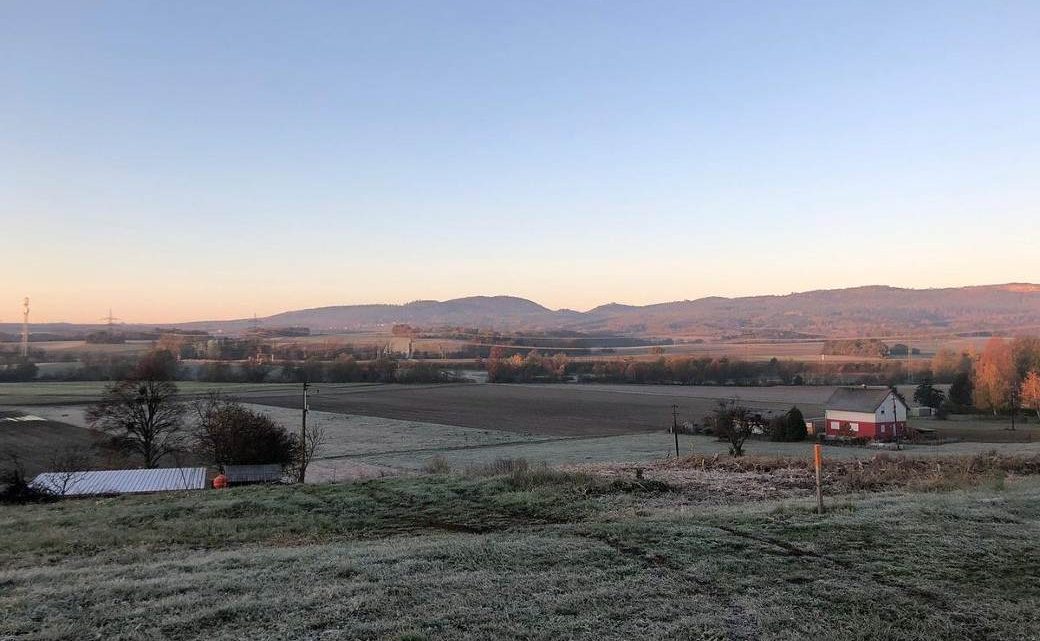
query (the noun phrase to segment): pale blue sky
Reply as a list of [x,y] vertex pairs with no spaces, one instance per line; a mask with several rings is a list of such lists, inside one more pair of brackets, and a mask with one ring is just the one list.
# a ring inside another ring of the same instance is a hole
[[262,315],[293,307],[515,293],[554,307],[586,308],[609,301],[643,303],[713,295],[743,295],[869,284],[940,286],[1040,279],[1040,2],[555,2],[3,2],[0,7],[0,232],[5,242],[0,321],[14,320],[22,295],[32,296],[38,320],[94,320],[112,307],[121,318],[149,322]]

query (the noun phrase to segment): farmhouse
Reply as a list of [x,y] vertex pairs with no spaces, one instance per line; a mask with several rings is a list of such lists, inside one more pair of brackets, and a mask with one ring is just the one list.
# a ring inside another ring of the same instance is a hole
[[826,404],[825,422],[827,435],[833,437],[865,438],[885,441],[905,437],[907,429],[907,404],[888,387],[864,387],[843,387],[836,389]]

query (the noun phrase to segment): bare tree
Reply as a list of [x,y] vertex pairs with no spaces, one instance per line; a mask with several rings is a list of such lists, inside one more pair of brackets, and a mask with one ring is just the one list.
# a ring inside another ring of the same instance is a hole
[[301,484],[305,482],[307,468],[316,458],[318,454],[327,442],[327,434],[324,426],[318,425],[314,425],[308,427],[304,434],[303,440],[297,440],[297,445],[298,479]]
[[73,487],[84,471],[89,469],[91,460],[89,456],[79,449],[67,447],[50,458],[51,481],[49,490],[59,496],[65,496]]
[[185,405],[177,400],[177,386],[170,381],[150,380],[124,380],[109,386],[99,402],[89,407],[86,416],[92,427],[99,428],[112,436],[113,443],[117,448],[140,457],[146,468],[155,468],[162,458],[182,448],[184,444],[182,420],[186,410]]

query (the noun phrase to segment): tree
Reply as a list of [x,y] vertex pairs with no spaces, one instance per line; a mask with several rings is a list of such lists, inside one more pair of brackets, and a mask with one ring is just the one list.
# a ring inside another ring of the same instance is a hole
[[185,405],[177,400],[177,386],[169,381],[127,379],[107,387],[100,401],[90,406],[87,411],[86,417],[91,426],[103,430],[112,436],[112,444],[119,449],[141,458],[144,468],[155,468],[164,457],[180,450],[184,446],[182,420],[186,410]]
[[84,472],[90,468],[90,457],[81,450],[71,447],[67,447],[51,457],[49,467],[52,481],[48,490],[58,496],[65,496]]
[[720,401],[709,418],[714,425],[715,432],[721,439],[728,440],[730,444],[730,454],[736,457],[743,456],[743,443],[751,436],[753,424],[751,412],[748,408],[738,405],[734,400],[729,401]]
[[933,408],[937,408],[941,407],[946,397],[944,392],[934,387],[931,379],[926,378],[916,387],[913,398],[915,402],[927,407]]
[[948,399],[952,403],[958,408],[971,408],[973,400],[973,389],[972,378],[968,372],[961,372],[956,374],[949,390]]
[[1008,407],[1012,401],[1012,396],[1018,385],[1014,356],[1011,344],[1000,338],[992,338],[986,344],[975,369],[973,399],[977,408],[990,410],[996,415],[1001,410]]
[[793,407],[786,413],[786,421],[785,440],[793,442],[804,440],[807,436],[806,422],[803,414],[797,407]]
[[1021,402],[1026,406],[1034,410],[1040,419],[1040,371],[1034,370],[1029,372],[1022,383],[1020,393]]
[[0,382],[13,382],[30,381],[35,379],[37,375],[37,367],[35,363],[30,360],[19,357],[11,357],[7,355],[0,355]]
[[168,381],[175,380],[177,372],[177,359],[172,352],[166,349],[156,349],[144,355],[137,363],[131,376],[139,380]]
[[31,484],[28,479],[24,465],[18,456],[14,454],[8,454],[5,468],[0,471],[0,504],[23,504],[54,500],[54,495],[45,489]]
[[931,368],[935,379],[941,382],[952,382],[959,374],[967,374],[971,372],[972,364],[972,359],[971,355],[965,352],[958,352],[948,348],[943,348],[936,353],[932,360]]
[[1023,382],[1030,372],[1036,371],[1040,371],[1040,338],[1033,336],[1025,336],[1014,339],[1011,345],[1017,378]]
[[306,430],[302,440],[296,437],[296,451],[297,455],[293,472],[294,477],[299,479],[300,484],[305,482],[307,470],[327,442],[327,434],[323,425],[309,425]]
[[283,469],[291,465],[297,457],[297,444],[295,438],[265,414],[253,411],[232,400],[215,394],[191,403],[195,418],[195,451],[207,462],[217,467],[239,464],[279,464]]

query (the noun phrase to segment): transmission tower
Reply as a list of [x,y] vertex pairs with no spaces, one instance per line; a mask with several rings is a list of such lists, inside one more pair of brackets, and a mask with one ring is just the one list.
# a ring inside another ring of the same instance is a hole
[[23,301],[23,320],[21,340],[21,354],[23,358],[28,358],[29,354],[29,325],[28,323],[30,307],[30,299],[26,296]]
[[108,315],[99,319],[107,322],[109,332],[113,331],[115,321],[121,320],[121,319],[114,317],[111,308],[109,308]]

